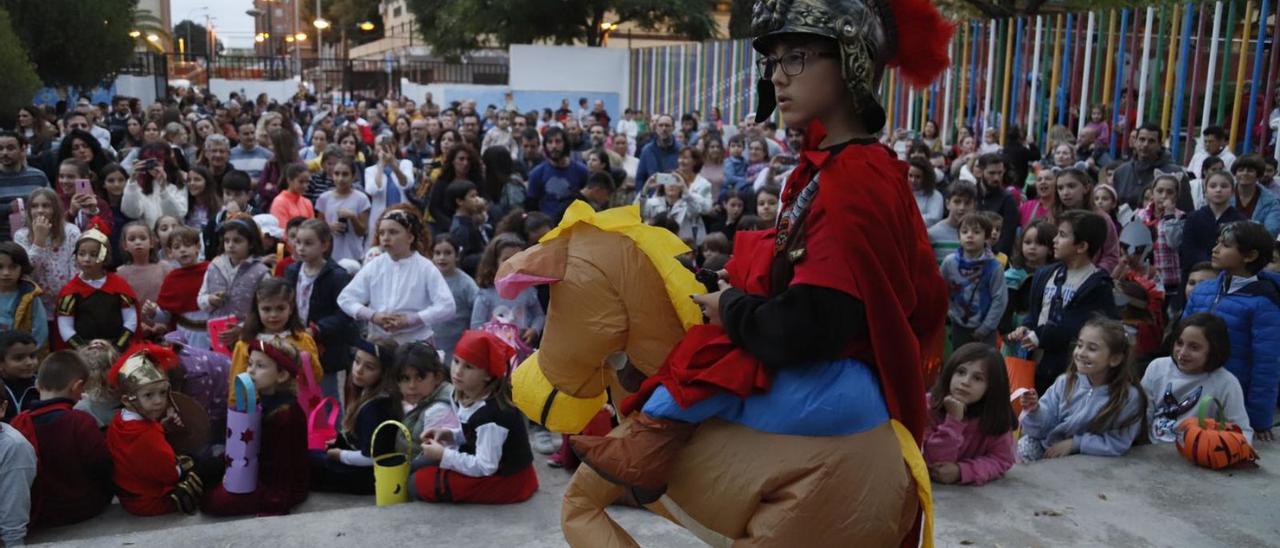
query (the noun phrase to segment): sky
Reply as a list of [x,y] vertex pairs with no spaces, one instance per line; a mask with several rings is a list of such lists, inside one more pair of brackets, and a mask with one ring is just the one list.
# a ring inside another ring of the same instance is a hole
[[218,37],[226,47],[241,48],[253,47],[254,22],[252,17],[244,13],[253,7],[253,0],[170,0],[170,12],[173,25],[175,25],[187,18],[203,25],[206,14],[213,18],[213,24]]

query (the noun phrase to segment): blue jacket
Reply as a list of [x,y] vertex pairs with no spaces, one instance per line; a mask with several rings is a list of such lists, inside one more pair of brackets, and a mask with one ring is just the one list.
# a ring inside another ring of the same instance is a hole
[[1119,456],[1126,453],[1142,428],[1145,409],[1142,394],[1137,387],[1131,385],[1124,387],[1127,393],[1121,412],[1111,422],[1107,431],[1093,432],[1088,429],[1089,425],[1101,412],[1109,400],[1111,390],[1106,386],[1092,386],[1087,376],[1077,372],[1075,384],[1069,398],[1065,391],[1067,375],[1059,376],[1040,399],[1036,410],[1028,413],[1021,419],[1022,435],[1039,444],[1045,449],[1062,440],[1071,439],[1073,443],[1073,452],[1098,456]]
[[660,147],[656,137],[644,146],[639,156],[639,161],[635,179],[637,187],[642,188],[651,175],[661,172],[671,172],[677,168],[680,147],[673,137],[670,147]]
[[1222,318],[1228,325],[1231,349],[1230,356],[1225,366],[1240,382],[1250,423],[1255,431],[1266,431],[1272,426],[1280,385],[1280,275],[1264,271],[1259,273],[1259,279],[1234,293],[1227,294],[1231,277],[1226,273],[1220,274],[1216,283],[1199,283],[1189,297],[1183,317],[1199,312],[1210,312]]
[[[1280,198],[1274,193],[1259,184],[1256,189],[1259,193],[1251,220],[1261,224],[1274,236],[1280,233]],[[1238,208],[1237,201],[1233,197],[1232,204]]]
[[1060,263],[1054,263],[1038,269],[1032,281],[1028,311],[1022,325],[1035,332],[1043,355],[1036,367],[1035,376],[1036,391],[1045,394],[1057,377],[1066,371],[1074,346],[1074,342],[1080,330],[1087,321],[1098,314],[1114,319],[1119,317],[1113,292],[1113,280],[1104,270],[1098,270],[1083,282],[1072,298],[1064,303],[1057,317],[1049,317],[1045,324],[1038,325],[1045,289],[1054,279],[1056,274],[1067,267]]
[[730,190],[742,192],[750,193],[750,187],[746,177],[747,162],[745,158],[729,156],[725,158],[723,165],[724,173],[724,181],[718,201],[723,202]]
[[[341,310],[337,303],[338,296],[351,280],[351,275],[330,258],[318,275],[312,287],[307,318],[298,317],[305,328],[313,324],[316,326],[315,338],[323,352],[319,358],[326,372],[331,374],[343,370],[351,363],[350,346],[354,341],[357,330],[354,320]],[[290,285],[297,289],[300,273],[303,263],[292,263],[286,268],[284,277]]]

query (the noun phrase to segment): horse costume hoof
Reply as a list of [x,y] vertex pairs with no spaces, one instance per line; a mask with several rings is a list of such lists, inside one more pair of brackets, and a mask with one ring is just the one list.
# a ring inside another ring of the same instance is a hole
[[[633,420],[630,431],[622,437],[576,436],[570,438],[571,447],[580,460],[589,466],[608,481],[635,489],[648,495],[656,491],[659,497],[664,492],[675,460],[696,429],[697,424],[655,418],[639,412]],[[642,497],[637,494],[637,499],[643,501]]]

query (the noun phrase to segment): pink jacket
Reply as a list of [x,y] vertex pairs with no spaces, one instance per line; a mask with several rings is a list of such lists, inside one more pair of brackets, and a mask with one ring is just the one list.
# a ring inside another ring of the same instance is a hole
[[998,436],[989,436],[981,432],[978,418],[971,418],[960,421],[946,415],[944,420],[939,424],[937,414],[931,413],[930,422],[924,434],[924,458],[928,464],[955,462],[960,468],[960,484],[980,485],[1000,477],[1014,465],[1015,457],[1012,431]]

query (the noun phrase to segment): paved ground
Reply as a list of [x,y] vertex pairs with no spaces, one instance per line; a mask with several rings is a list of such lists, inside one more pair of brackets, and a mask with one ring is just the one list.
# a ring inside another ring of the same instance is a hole
[[[941,487],[935,493],[938,546],[1056,547],[1060,546],[1247,547],[1280,546],[1280,475],[1268,454],[1280,449],[1280,443],[1261,445],[1262,468],[1217,473],[1192,467],[1170,447],[1142,447],[1123,458],[1073,457],[1016,467],[1002,479],[981,488]],[[411,542],[490,546],[552,547],[565,545],[558,526],[559,500],[569,476],[563,472],[538,465],[542,488],[531,501],[513,507],[472,507],[415,503],[375,508],[370,497],[314,495],[292,516],[254,519],[216,519],[203,516],[130,517],[117,506],[88,523],[40,533],[29,539],[32,543],[55,543],[59,546],[180,546],[184,547],[227,546],[313,547],[342,545],[393,546]],[[690,534],[666,521],[639,510],[620,508],[610,512],[645,546],[701,546]]]

